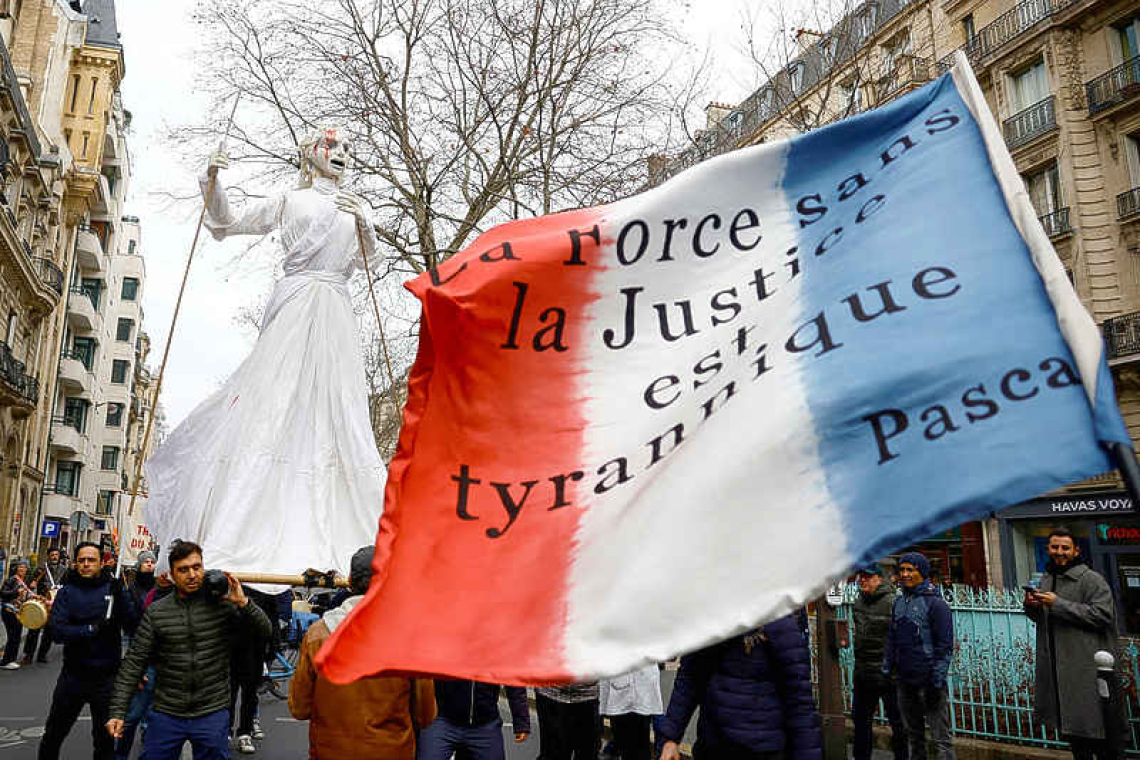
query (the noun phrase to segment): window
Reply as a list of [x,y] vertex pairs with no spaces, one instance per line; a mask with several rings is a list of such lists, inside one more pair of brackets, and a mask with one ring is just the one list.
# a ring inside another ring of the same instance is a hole
[[834,63],[836,59],[836,54],[838,49],[839,39],[837,35],[832,35],[823,39],[820,43],[820,48],[825,64],[830,65]]
[[1032,203],[1038,215],[1043,216],[1053,213],[1062,207],[1060,186],[1057,165],[1054,163],[1049,166],[1036,172],[1026,175],[1024,179]]
[[1040,61],[1010,77],[1010,99],[1011,115],[1019,113],[1047,98],[1049,94],[1047,77],[1044,63]]
[[[137,241],[131,238],[128,242],[128,255],[133,255],[135,252]],[[137,285],[137,279],[136,282]]]
[[122,384],[126,383],[130,363],[126,360],[113,360],[111,378],[111,383]]
[[976,29],[973,14],[968,14],[962,21],[962,25],[966,43],[969,44],[976,36]]
[[90,300],[94,309],[98,311],[100,306],[103,283],[100,279],[83,278],[81,282],[81,290]]
[[856,29],[859,41],[863,41],[873,33],[876,19],[876,5],[870,4],[864,10],[860,12],[856,19]]
[[900,58],[911,52],[911,43],[908,32],[905,32],[892,39],[882,46],[883,64],[883,71],[885,75],[893,76],[900,65]]
[[1140,132],[1125,136],[1125,150],[1131,188],[1140,187]]
[[804,64],[797,62],[790,65],[787,69],[789,84],[790,89],[793,95],[798,95],[802,89],[803,83]]
[[99,81],[97,77],[92,77],[91,82],[91,92],[88,109],[88,114],[93,114],[94,110],[95,100]]
[[86,419],[89,403],[87,400],[78,398],[66,398],[64,407],[63,420],[64,424],[70,426],[80,433],[85,433]]
[[77,105],[77,100],[81,83],[81,79],[79,75],[74,75],[72,82],[72,91],[69,108],[69,113],[74,113]]
[[105,426],[110,427],[121,427],[123,414],[126,405],[120,403],[109,403],[107,409]]
[[120,317],[117,323],[116,340],[128,342],[132,339],[132,335],[134,324],[133,320],[129,318]]
[[13,347],[16,334],[16,329],[18,321],[17,313],[13,310],[10,310],[9,314],[5,341],[9,347]]
[[95,339],[84,337],[76,337],[73,341],[73,356],[80,361],[89,372],[93,365],[95,356],[96,344]]
[[57,463],[55,489],[56,493],[69,496],[77,496],[79,492],[79,485],[82,463],[71,461],[61,461]]
[[83,140],[81,150],[81,157],[86,157],[88,150],[90,138],[90,132],[83,132]]
[[101,461],[101,469],[106,470],[116,470],[118,465],[119,447],[113,446],[103,446]]
[[774,89],[770,88],[766,88],[761,95],[759,103],[759,115],[761,120],[765,120],[771,116],[773,111]]
[[105,516],[109,516],[113,515],[116,492],[109,490],[101,490],[98,495],[96,507],[96,514]]
[[1120,59],[1119,64],[1140,57],[1140,15],[1130,20],[1123,25],[1115,28],[1117,33]]
[[[126,277],[123,281],[121,292],[121,298],[125,301],[135,301],[137,297],[139,282],[138,278]],[[131,243],[133,247],[134,242],[132,239]]]

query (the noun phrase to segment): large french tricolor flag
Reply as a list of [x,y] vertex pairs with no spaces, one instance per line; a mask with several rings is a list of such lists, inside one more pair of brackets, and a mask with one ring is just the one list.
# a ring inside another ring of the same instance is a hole
[[756,146],[707,161],[640,195],[606,206],[505,224],[407,287],[422,303],[421,343],[411,379],[398,455],[392,463],[369,593],[319,654],[325,676],[338,683],[378,672],[433,674],[512,684],[535,684],[605,677],[703,646],[788,612],[860,563],[1001,507],[1111,469],[1104,442],[1130,442],[1116,404],[1098,328],[1082,308],[1044,232],[964,57],[951,73],[887,106],[785,142]]

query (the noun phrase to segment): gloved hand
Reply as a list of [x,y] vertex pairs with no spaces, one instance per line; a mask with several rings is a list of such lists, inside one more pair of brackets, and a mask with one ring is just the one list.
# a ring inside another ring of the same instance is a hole
[[365,203],[361,197],[346,190],[339,190],[335,197],[335,202],[339,211],[351,214],[359,220],[366,221],[365,210]]
[[222,151],[216,151],[209,157],[207,167],[207,176],[212,177],[216,176],[219,170],[229,168],[229,159],[227,154]]

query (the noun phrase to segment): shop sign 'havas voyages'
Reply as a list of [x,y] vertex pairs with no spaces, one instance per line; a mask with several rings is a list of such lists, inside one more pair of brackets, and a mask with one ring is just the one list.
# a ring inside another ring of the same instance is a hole
[[323,672],[337,683],[381,671],[432,674],[518,684],[591,679],[669,658],[776,617],[815,596],[852,567],[931,534],[1112,467],[1101,442],[1129,440],[1116,406],[1100,337],[1048,243],[964,57],[950,74],[885,107],[790,140],[741,150],[694,167],[657,188],[611,205],[506,224],[484,234],[468,250],[407,285],[423,306],[420,349],[410,379],[399,453],[391,466],[371,589],[318,657]]

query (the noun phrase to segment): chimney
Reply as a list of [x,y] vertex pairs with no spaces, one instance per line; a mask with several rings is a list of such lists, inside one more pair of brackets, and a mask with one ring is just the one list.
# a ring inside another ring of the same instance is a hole
[[705,130],[711,130],[716,128],[724,117],[728,115],[735,107],[732,105],[714,101],[707,104],[705,108],[706,118]]
[[795,38],[797,49],[797,56],[802,55],[825,36],[822,32],[805,28],[798,28],[795,33]]

